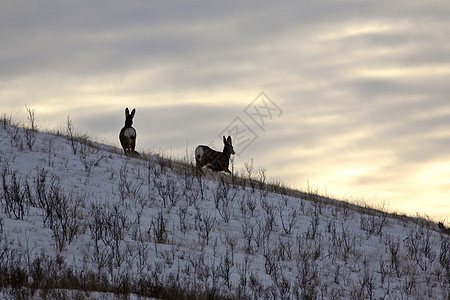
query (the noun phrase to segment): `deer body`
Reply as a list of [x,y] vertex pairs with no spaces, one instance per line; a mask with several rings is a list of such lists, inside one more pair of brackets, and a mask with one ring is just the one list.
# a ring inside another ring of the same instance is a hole
[[232,154],[235,154],[232,144],[231,138],[229,135],[227,139],[223,136],[224,147],[222,152],[216,151],[205,145],[200,145],[196,147],[195,152],[196,166],[197,170],[201,172],[201,169],[204,167],[216,172],[221,171],[226,172],[231,174],[231,171],[229,169],[229,161]]
[[128,155],[140,155],[133,149],[135,149],[136,139],[137,135],[136,130],[132,127],[134,114],[135,114],[135,109],[132,110],[131,115],[128,108],[126,108],[125,111],[125,125],[121,130],[119,134],[119,139],[125,154]]

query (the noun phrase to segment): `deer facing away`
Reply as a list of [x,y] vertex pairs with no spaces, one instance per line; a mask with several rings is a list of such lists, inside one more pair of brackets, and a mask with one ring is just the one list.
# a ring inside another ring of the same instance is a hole
[[231,135],[226,138],[223,136],[224,147],[222,152],[216,151],[205,145],[200,145],[196,147],[195,152],[196,167],[197,171],[201,172],[201,169],[204,167],[216,172],[221,171],[226,172],[231,174],[231,171],[229,169],[229,161],[232,154],[235,154],[232,144]]
[[138,152],[135,151],[136,137],[137,136],[136,131],[132,126],[133,122],[133,118],[135,114],[135,109],[132,110],[131,115],[128,108],[126,108],[125,111],[125,124],[123,128],[121,130],[119,134],[119,138],[120,142],[125,154],[129,156],[139,156]]

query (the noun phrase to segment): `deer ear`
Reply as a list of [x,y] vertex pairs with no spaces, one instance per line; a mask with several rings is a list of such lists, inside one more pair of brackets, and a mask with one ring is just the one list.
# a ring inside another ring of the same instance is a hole
[[131,116],[134,117],[136,109],[135,111],[135,109],[134,107],[131,113]]
[[226,139],[224,135],[223,138],[223,142],[226,143]]
[[129,114],[129,110],[127,107],[125,110],[125,115],[128,116]]
[[228,136],[227,141],[231,146],[232,141],[231,138],[231,137],[232,136]]

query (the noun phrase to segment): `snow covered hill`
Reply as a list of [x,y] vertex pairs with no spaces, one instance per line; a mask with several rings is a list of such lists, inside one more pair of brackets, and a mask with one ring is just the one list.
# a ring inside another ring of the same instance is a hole
[[192,166],[156,156],[144,155],[140,158],[129,158],[113,147],[94,143],[79,137],[69,138],[59,135],[38,132],[10,125],[4,120],[0,126],[0,296],[20,298],[85,298],[106,298],[113,294],[131,295],[133,299],[148,297],[174,299],[450,299],[450,236],[438,232],[436,225],[421,219],[403,217],[322,198],[313,193],[276,193],[277,187],[264,184],[264,173],[247,178],[205,172],[205,176],[195,176]]

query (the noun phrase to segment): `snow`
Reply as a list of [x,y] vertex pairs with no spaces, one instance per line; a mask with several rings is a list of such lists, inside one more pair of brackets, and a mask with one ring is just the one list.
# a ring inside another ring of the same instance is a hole
[[[135,281],[141,278],[169,285],[175,282],[178,288],[194,293],[252,299],[263,298],[295,299],[308,297],[323,299],[447,299],[449,295],[449,236],[439,233],[433,224],[424,220],[403,217],[352,206],[336,201],[327,201],[315,195],[289,196],[260,189],[257,180],[248,180],[245,187],[234,183],[231,175],[209,172],[203,177],[194,176],[192,167],[153,155],[144,155],[140,158],[125,157],[117,148],[80,139],[73,141],[63,136],[26,130],[0,122],[0,172],[5,175],[0,180],[0,249],[14,250],[25,266],[44,254],[53,259],[62,259],[67,266],[81,273],[90,271],[112,283],[125,276]],[[4,185],[13,183],[13,175],[23,188],[28,183],[33,204],[25,205],[23,212],[8,208]],[[60,210],[67,214],[60,219],[37,203],[37,181],[45,177],[43,189],[57,193],[67,202]],[[10,295],[11,287],[4,286],[0,295]],[[0,267],[7,261],[0,254]],[[92,298],[101,298],[103,294],[92,293]],[[74,235],[70,237],[67,230],[74,230]]]

